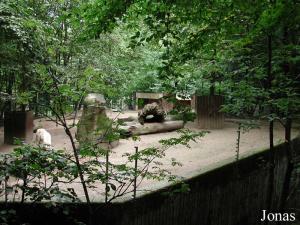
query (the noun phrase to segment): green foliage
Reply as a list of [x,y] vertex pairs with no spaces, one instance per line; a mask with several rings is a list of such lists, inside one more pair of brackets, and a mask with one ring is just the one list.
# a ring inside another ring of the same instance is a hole
[[177,120],[181,120],[185,123],[189,121],[193,121],[192,122],[196,119],[196,114],[191,108],[191,107],[183,105],[178,104],[177,106],[176,103],[174,109],[169,112],[169,114]]
[[0,91],[8,94],[15,100],[16,104],[27,105],[32,97],[31,89],[34,83],[34,65],[35,63],[44,61],[46,55],[46,51],[44,47],[44,42],[48,40],[47,37],[48,31],[46,25],[40,20],[34,16],[33,9],[25,4],[25,2],[21,1],[17,3],[12,1],[5,1],[0,3],[0,59],[1,57],[0,66],[0,77],[2,85],[0,87]]
[[189,143],[191,141],[197,142],[196,141],[196,139],[202,137],[206,134],[210,132],[206,131],[194,132],[193,131],[186,129],[182,129],[177,131],[180,136],[179,138],[172,138],[164,140],[160,140],[159,142],[165,147],[169,147],[177,145],[183,145],[189,148],[190,148]]
[[[59,183],[69,183],[78,178],[85,189],[85,182],[90,189],[96,188],[97,182],[105,185],[111,201],[132,191],[132,186],[135,176],[141,182],[145,179],[176,181],[176,177],[164,169],[160,159],[164,158],[166,150],[176,145],[183,145],[189,148],[189,143],[203,136],[206,132],[194,133],[187,130],[179,130],[179,137],[160,141],[160,146],[143,149],[137,153],[125,154],[126,161],[120,164],[104,161],[112,153],[92,143],[84,143],[77,149],[70,129],[77,124],[68,124],[66,118],[69,113],[77,112],[86,94],[93,92],[104,94],[109,103],[115,104],[123,98],[129,104],[133,102],[133,95],[136,91],[153,92],[164,92],[172,96],[179,94],[186,96],[196,93],[201,95],[216,94],[224,95],[226,102],[222,110],[229,114],[241,117],[251,117],[286,120],[294,118],[300,113],[299,86],[299,27],[300,15],[298,2],[290,0],[266,1],[223,1],[219,0],[207,1],[104,1],[100,0],[90,1],[13,1],[5,0],[0,3],[0,101],[1,111],[14,110],[13,102],[25,109],[26,104],[63,126],[73,145],[73,156],[60,151],[44,151],[35,146],[23,145],[9,155],[1,156],[1,185],[5,185],[3,196],[9,190],[17,191],[16,194],[23,194],[26,200],[38,201],[62,199],[77,201],[76,191],[71,188],[60,189]],[[119,122],[111,122],[102,138],[111,141],[120,138]],[[194,115],[188,107],[178,106],[173,113],[185,122],[194,120]],[[8,188],[7,177],[12,177],[23,183],[14,183]],[[252,124],[241,124],[244,132],[256,126]],[[182,165],[172,158],[170,164],[174,166]],[[140,162],[136,171],[132,164],[135,160]],[[187,186],[183,185],[180,191],[188,190]],[[54,117],[47,115],[48,110]],[[47,182],[40,182],[44,177]]]
[[251,130],[251,129],[255,129],[259,128],[259,123],[258,125],[257,121],[250,120],[246,120],[246,121],[239,122],[240,126],[239,124],[241,130],[242,130],[243,133],[245,133]]
[[76,166],[71,159],[71,156],[60,150],[56,150],[46,151],[40,148],[25,144],[24,144],[18,147],[10,154],[1,155],[1,162],[0,164],[1,172],[0,176],[1,178],[0,182],[2,186],[0,194],[11,201],[19,201],[23,202],[25,201],[38,202],[46,200],[49,201],[80,201],[72,188],[63,189],[58,185],[61,183],[70,183],[79,176]]
[[[40,76],[35,74],[40,72],[39,65],[45,66],[43,80],[55,76],[61,83],[60,92],[69,97],[83,88],[88,92],[98,92],[104,94],[108,100],[115,104],[123,97],[127,103],[132,104],[132,96],[136,91],[193,94],[215,94],[217,90],[229,97],[227,102],[234,106],[233,98],[237,99],[246,92],[246,98],[237,102],[238,108],[251,104],[241,111],[240,115],[251,114],[253,107],[267,101],[268,92],[260,91],[266,77],[266,36],[273,35],[273,60],[274,82],[281,85],[293,81],[293,90],[289,89],[291,85],[283,89],[278,84],[272,92],[285,91],[286,95],[272,103],[282,114],[286,114],[282,108],[298,106],[295,88],[300,80],[291,74],[297,74],[299,60],[297,42],[297,25],[299,21],[298,5],[292,1],[279,1],[273,2],[261,1],[254,5],[249,1],[212,1],[208,3],[195,1],[188,2],[184,1],[125,1],[104,2],[100,0],[83,2],[75,0],[57,2],[19,1],[18,4],[8,1],[1,2],[1,32],[1,56],[1,76],[8,83],[12,78],[14,88],[0,87],[1,91],[16,90],[16,93],[7,93],[18,97],[17,104],[49,104],[48,93],[39,93],[39,99],[35,96],[40,87]],[[282,102],[290,101],[291,91],[294,92],[292,101],[286,107]],[[68,89],[64,86],[76,87],[77,91]],[[77,77],[84,77],[90,81],[86,85],[86,80]],[[82,96],[76,94],[77,101]],[[282,77],[288,78],[285,82]],[[33,89],[29,94],[23,95]],[[287,65],[290,69],[284,69]]]
[[[97,189],[95,184],[100,181],[102,183],[107,185],[108,201],[110,202],[119,197],[133,192],[133,182],[135,178],[139,180],[137,187],[138,188],[144,179],[161,181],[162,180],[166,180],[170,182],[178,182],[178,177],[174,175],[168,170],[164,169],[161,159],[166,159],[166,151],[173,147],[173,146],[182,145],[186,147],[190,147],[188,142],[192,141],[196,142],[199,138],[204,136],[207,132],[204,131],[196,133],[186,129],[178,131],[179,136],[176,138],[172,138],[160,141],[161,147],[149,147],[144,149],[140,149],[137,153],[126,153],[123,155],[124,159],[124,163],[114,163],[109,161],[108,167],[109,167],[108,173],[105,172],[107,164],[104,158],[109,154],[109,155],[114,153],[109,150],[98,146],[91,143],[81,146],[80,151],[80,156],[83,160],[87,157],[89,158],[82,165],[87,177],[86,182],[91,189]],[[181,166],[183,165],[174,158],[170,158],[170,165],[175,166]],[[137,171],[133,165],[136,160],[139,166],[138,165]],[[133,138],[137,141],[139,139]]]
[[[1,155],[0,167],[1,171],[0,178],[1,190],[1,194],[6,201],[28,201],[32,202],[49,201],[53,202],[70,201],[80,201],[75,189],[70,185],[79,177],[78,168],[73,160],[73,156],[68,154],[61,150],[46,150],[30,145],[24,144],[17,142],[21,146],[16,148],[13,152],[9,154]],[[166,151],[172,147],[178,145],[183,145],[189,148],[189,142],[192,141],[196,142],[198,138],[203,137],[207,132],[200,132],[196,133],[185,129],[178,131],[179,136],[176,138],[172,138],[160,141],[161,147],[151,147],[140,150],[136,153],[128,153],[124,155],[125,159],[125,163],[116,163],[108,162],[109,169],[107,174],[105,171],[107,165],[104,159],[110,151],[93,143],[81,145],[80,150],[81,169],[83,170],[86,184],[89,189],[95,189],[99,188],[99,182],[108,185],[106,190],[109,194],[109,201],[112,201],[119,197],[132,192],[132,184],[135,177],[139,178],[138,188],[143,179],[159,180],[167,180],[170,182],[177,182],[178,178],[170,173],[170,171],[163,169],[163,165],[160,159],[165,158]],[[183,166],[175,158],[171,158],[169,163],[173,166]],[[139,166],[136,171],[132,164],[136,159]],[[139,138],[135,138],[137,142]]]

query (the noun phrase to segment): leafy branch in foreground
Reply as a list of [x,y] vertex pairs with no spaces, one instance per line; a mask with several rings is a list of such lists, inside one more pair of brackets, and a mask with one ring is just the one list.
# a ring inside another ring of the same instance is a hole
[[39,147],[24,144],[14,150],[11,154],[0,155],[0,183],[1,187],[0,192],[0,197],[4,199],[5,202],[13,202],[17,201],[22,203],[26,201],[34,202],[47,201],[79,201],[79,200],[73,188],[65,188],[60,185],[63,184],[71,184],[78,176],[78,171],[76,165],[69,154],[66,153],[62,150],[45,151]]
[[[79,182],[79,175],[77,165],[73,158],[74,156],[62,150],[56,150],[46,151],[37,146],[19,143],[21,147],[18,147],[10,154],[1,155],[0,166],[0,197],[6,202],[19,202],[24,203],[25,201],[34,202],[48,201],[52,203],[66,201],[80,201],[76,188],[72,185]],[[112,153],[110,150],[104,149],[94,144],[81,146],[79,157],[82,166],[83,176],[88,188],[97,191],[102,191],[101,185],[106,184],[105,192],[108,196],[108,203],[122,196],[128,195],[138,188],[144,180],[151,180],[173,182],[178,182],[179,178],[171,173],[165,166],[164,161],[166,158],[166,151],[177,145],[182,145],[190,149],[190,141],[198,142],[196,141],[205,135],[208,131],[197,132],[193,132],[187,129],[178,130],[179,137],[170,138],[158,141],[161,144],[157,147],[149,147],[133,153],[126,153],[123,155],[124,163],[114,163],[105,159],[108,153]],[[174,158],[170,158],[167,163],[172,166],[181,166],[183,165]],[[138,162],[138,167],[134,167],[134,162]],[[133,137],[134,140],[138,140],[138,137]]]
[[[123,163],[116,163],[108,162],[108,171],[106,162],[103,158],[104,155],[108,154],[107,150],[98,147],[94,145],[86,146],[83,150],[81,156],[85,157],[89,156],[89,160],[82,164],[87,177],[87,184],[94,189],[98,187],[92,185],[99,181],[108,184],[106,187],[108,196],[107,202],[111,202],[116,199],[122,196],[125,196],[136,191],[144,180],[153,180],[160,181],[165,180],[168,182],[178,182],[178,177],[165,168],[164,160],[166,159],[166,151],[177,145],[182,145],[190,149],[190,141],[196,142],[199,138],[204,136],[208,131],[194,132],[187,129],[178,130],[179,137],[166,139],[159,141],[160,145],[157,147],[150,147],[131,153],[127,153],[123,154],[125,162]],[[168,164],[172,166],[181,166],[183,165],[174,158],[170,158]],[[139,165],[136,168],[135,165]]]

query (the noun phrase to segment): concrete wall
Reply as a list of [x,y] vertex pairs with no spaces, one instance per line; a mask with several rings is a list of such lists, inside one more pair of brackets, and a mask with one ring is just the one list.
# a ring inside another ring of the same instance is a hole
[[[264,151],[235,163],[230,164],[206,173],[187,181],[191,190],[187,193],[176,193],[176,187],[174,186],[147,195],[133,201],[108,205],[100,204],[94,204],[93,207],[94,214],[92,224],[119,225],[256,225],[260,224],[261,210],[266,209],[266,204],[269,169],[266,165],[268,158],[268,151]],[[87,207],[83,204],[65,204],[57,208],[45,208],[44,205],[21,205],[15,204],[7,206],[2,205],[1,207],[12,207],[17,209],[19,215],[23,221],[33,224],[75,224],[74,219],[81,221],[87,221]],[[285,172],[287,162],[283,145],[276,146],[276,173],[275,192],[273,200],[275,206],[279,204],[279,198],[281,191],[282,182]],[[291,197],[290,207],[296,207],[300,199],[295,199],[300,194],[293,194]],[[293,141],[294,148],[299,154],[300,139],[298,138]],[[70,209],[70,213],[66,215],[62,213],[62,209]],[[299,176],[293,177],[294,185]],[[300,213],[296,216],[300,219]]]

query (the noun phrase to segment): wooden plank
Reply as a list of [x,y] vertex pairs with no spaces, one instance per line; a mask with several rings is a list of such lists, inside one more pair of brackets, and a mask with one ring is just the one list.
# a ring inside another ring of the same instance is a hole
[[197,118],[198,124],[200,129],[220,129],[224,127],[224,113],[220,112],[221,106],[223,104],[224,100],[223,96],[197,96],[196,99],[196,106]]
[[26,142],[29,143],[32,141],[33,135],[33,115],[32,111],[20,112],[22,111],[15,111],[11,112],[5,112],[4,117],[4,143],[9,144],[14,144],[15,138],[17,138]]
[[158,99],[163,98],[164,94],[162,93],[147,93],[137,92],[136,94],[136,98],[149,99]]

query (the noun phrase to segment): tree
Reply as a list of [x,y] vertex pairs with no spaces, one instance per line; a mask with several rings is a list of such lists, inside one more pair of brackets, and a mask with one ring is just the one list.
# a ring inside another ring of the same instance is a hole
[[46,51],[43,43],[47,36],[46,26],[37,18],[33,16],[33,9],[28,7],[23,1],[17,3],[9,1],[5,1],[0,4],[1,38],[0,36],[1,49],[0,53],[1,59],[1,68],[0,72],[1,76],[1,92],[10,96],[10,98],[6,98],[7,101],[2,103],[1,116],[2,117],[5,110],[13,110],[12,99],[15,99],[14,103],[19,103],[19,107],[21,106],[22,110],[25,110],[26,105],[28,105],[30,97],[33,93],[31,91],[32,83],[34,83],[34,63],[43,61],[45,56]]

